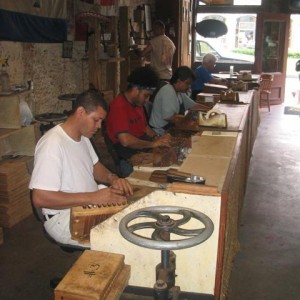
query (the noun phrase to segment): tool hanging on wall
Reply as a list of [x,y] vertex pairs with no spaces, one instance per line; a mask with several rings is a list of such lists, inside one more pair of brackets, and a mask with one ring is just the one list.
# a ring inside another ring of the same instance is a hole
[[[76,22],[88,23],[86,24],[88,24],[86,32],[85,54],[87,56],[88,51],[89,47],[89,37],[94,34],[95,34],[95,32],[93,28],[91,28],[91,25],[90,20],[94,19],[98,19],[102,26],[102,24],[111,22],[111,19],[99,13],[95,12],[82,12],[76,15]],[[102,43],[104,39],[104,37],[103,36],[102,39]],[[101,29],[102,31],[102,27],[101,25]],[[100,33],[101,35],[103,34],[101,33]]]
[[129,18],[130,30],[130,34],[129,32],[130,39],[129,44],[130,48],[136,48],[137,46],[136,44],[137,32],[135,32],[132,24],[132,20],[130,19]]
[[107,46],[104,34],[104,29],[102,25],[101,24],[100,31],[100,37],[101,41],[100,50],[101,48],[100,53],[100,57],[104,58],[105,57],[107,56]]

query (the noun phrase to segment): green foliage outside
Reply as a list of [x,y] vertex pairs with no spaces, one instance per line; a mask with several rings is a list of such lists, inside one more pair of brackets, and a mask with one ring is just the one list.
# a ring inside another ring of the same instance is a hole
[[[237,49],[233,50],[233,52],[238,53],[249,55],[255,56],[254,55],[254,49]],[[288,53],[288,57],[291,58],[300,58],[300,52],[293,52],[289,51]]]

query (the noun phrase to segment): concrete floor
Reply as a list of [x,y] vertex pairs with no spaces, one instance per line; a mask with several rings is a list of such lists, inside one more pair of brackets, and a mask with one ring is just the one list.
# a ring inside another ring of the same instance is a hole
[[232,273],[228,300],[300,300],[300,224],[299,220],[300,210],[299,192],[300,188],[300,120],[299,116],[283,114],[283,106],[272,106],[269,114],[266,109],[261,109],[261,122],[251,161],[250,170],[239,232],[239,237],[241,249],[235,259]]
[[[299,198],[300,176],[300,164],[299,160],[300,146],[300,116],[282,114],[285,106],[281,106],[272,106],[270,114],[265,108],[261,110],[261,122],[251,161],[247,188],[241,220],[239,235],[241,249],[235,258],[230,285],[228,300],[300,300],[300,232],[299,227],[300,203]],[[53,299],[53,292],[49,286],[49,279],[55,276],[63,276],[81,253],[66,253],[45,238],[40,223],[31,216],[14,227],[4,232],[4,244],[0,246],[0,300],[26,299],[35,300],[42,300]]]

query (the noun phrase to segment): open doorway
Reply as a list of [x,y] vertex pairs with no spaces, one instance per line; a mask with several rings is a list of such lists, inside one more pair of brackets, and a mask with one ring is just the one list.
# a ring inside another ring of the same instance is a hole
[[286,80],[285,99],[285,104],[288,105],[300,104],[300,72],[296,72],[296,63],[300,58],[300,45],[299,41],[300,23],[300,14],[292,14],[290,20],[290,31],[289,44],[287,62]]

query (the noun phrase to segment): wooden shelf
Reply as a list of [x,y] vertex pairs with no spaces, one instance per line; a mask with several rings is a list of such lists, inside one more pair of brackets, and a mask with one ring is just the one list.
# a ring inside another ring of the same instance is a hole
[[21,155],[33,156],[36,142],[34,124],[26,127],[22,127],[18,129],[14,129],[0,128],[0,156],[10,153]]

